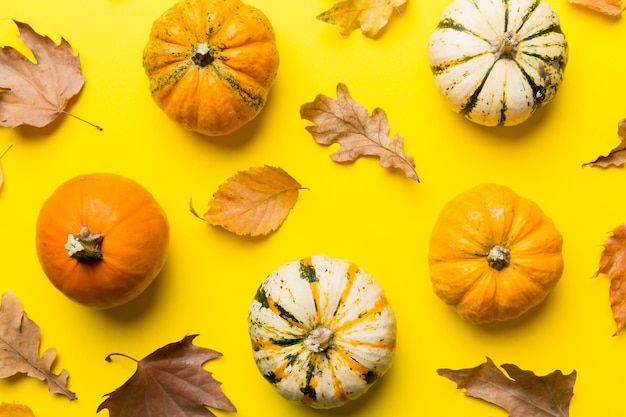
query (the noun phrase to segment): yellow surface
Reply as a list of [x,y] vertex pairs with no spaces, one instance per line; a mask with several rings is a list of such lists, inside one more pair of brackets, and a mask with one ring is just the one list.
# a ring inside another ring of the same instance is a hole
[[[615,328],[608,300],[609,279],[594,277],[603,243],[612,229],[626,220],[624,205],[624,170],[580,167],[617,144],[617,121],[626,116],[624,82],[626,22],[608,18],[560,0],[550,2],[559,15],[571,49],[563,85],[554,101],[521,127],[484,129],[449,111],[433,85],[426,55],[426,42],[448,0],[411,0],[377,39],[368,39],[357,31],[343,38],[338,27],[317,21],[314,16],[332,6],[332,1],[253,0],[273,22],[281,55],[279,73],[263,114],[236,135],[215,140],[184,131],[169,121],[151,100],[141,63],[141,53],[153,20],[172,4],[172,0],[27,0],[1,2],[0,43],[19,46],[11,19],[23,21],[57,40],[63,35],[80,54],[87,84],[67,110],[104,127],[102,133],[75,119],[63,116],[47,128],[0,129],[0,149],[14,145],[2,160],[7,182],[0,194],[0,289],[13,291],[42,331],[42,350],[55,347],[59,354],[53,370],[67,369],[77,402],[48,393],[46,385],[36,379],[17,377],[0,380],[0,401],[19,401],[30,406],[37,416],[92,416],[105,395],[119,386],[134,372],[134,364],[120,357],[108,364],[103,358],[114,351],[140,358],[165,344],[198,332],[197,344],[223,352],[224,356],[207,364],[243,417],[263,415],[286,416],[507,416],[500,408],[464,396],[451,381],[437,375],[436,369],[473,367],[490,357],[497,364],[512,363],[541,375],[557,370],[578,372],[571,416],[624,415],[622,376],[626,368],[626,335],[612,337]],[[247,308],[261,280],[279,265],[315,253],[324,253],[356,262],[382,282],[399,321],[396,359],[389,373],[361,400],[338,410],[319,412],[284,401],[258,373],[250,350],[246,319]],[[564,235],[565,273],[547,302],[518,321],[484,327],[468,324],[432,294],[426,260],[430,230],[441,207],[457,193],[483,182],[498,182],[539,203]],[[172,231],[170,257],[162,274],[143,296],[127,306],[108,311],[91,310],[72,303],[51,286],[38,265],[33,243],[36,216],[43,201],[64,179],[92,171],[110,171],[131,177],[148,188],[168,213]],[[379,166],[375,158],[360,159],[355,164],[339,165],[328,158],[334,147],[318,146],[304,129],[309,123],[299,118],[299,107],[321,93],[335,97],[335,84],[345,82],[354,98],[371,110],[378,106],[386,110],[393,130],[405,138],[405,151],[415,156],[421,184]],[[282,228],[265,238],[253,239],[236,236],[198,220],[187,211],[190,196],[201,213],[219,185],[240,170],[265,164],[280,166],[306,187]]]

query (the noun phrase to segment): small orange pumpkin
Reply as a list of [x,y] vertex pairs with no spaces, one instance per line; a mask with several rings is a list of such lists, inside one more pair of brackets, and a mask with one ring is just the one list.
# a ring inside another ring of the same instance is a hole
[[109,308],[121,305],[135,298],[147,288],[165,265],[169,243],[169,224],[165,212],[148,191],[135,181],[119,175],[107,173],[96,173],[76,177],[61,184],[42,205],[36,224],[36,250],[42,269],[54,286],[69,298],[86,306],[98,308]]
[[508,187],[494,184],[483,184],[464,192],[446,204],[440,213],[430,236],[429,263],[432,284],[435,294],[448,304],[453,305],[462,317],[473,323],[486,323],[516,318],[543,301],[561,277],[563,269],[562,246],[562,237],[551,219],[547,217],[537,204],[520,196]]
[[259,9],[236,0],[180,0],[153,23],[149,39],[143,54],[143,66],[150,82],[150,91],[155,102],[172,119],[186,129],[210,136],[219,136],[234,132],[255,117],[265,105],[268,94],[276,76],[279,63],[279,56],[272,24]]

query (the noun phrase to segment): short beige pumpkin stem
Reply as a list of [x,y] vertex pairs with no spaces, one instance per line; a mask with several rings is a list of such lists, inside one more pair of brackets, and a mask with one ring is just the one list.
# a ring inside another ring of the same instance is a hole
[[318,353],[324,351],[332,346],[334,332],[330,329],[324,326],[319,326],[309,332],[305,337],[303,341],[305,345],[310,351]]
[[487,261],[489,266],[499,271],[507,267],[510,263],[510,251],[507,247],[500,245],[494,245],[487,256]]
[[67,243],[65,244],[65,248],[68,252],[68,257],[84,262],[100,260],[104,258],[103,257],[101,246],[105,236],[101,233],[92,233],[87,226],[81,225],[79,233],[75,234],[69,234]]
[[492,43],[492,47],[491,52],[495,55],[496,59],[506,58],[510,59],[514,58],[517,52],[517,48],[518,44],[515,31],[510,31],[506,32],[498,41]]

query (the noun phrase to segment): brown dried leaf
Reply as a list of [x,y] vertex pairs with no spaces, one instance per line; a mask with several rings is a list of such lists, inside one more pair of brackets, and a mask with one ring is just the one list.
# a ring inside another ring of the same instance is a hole
[[71,401],[76,399],[75,394],[67,389],[68,372],[64,370],[58,375],[53,374],[51,369],[56,356],[56,350],[52,348],[48,349],[39,358],[40,340],[40,329],[25,313],[19,300],[12,292],[6,290],[2,297],[0,307],[0,378],[5,378],[20,374],[24,374],[47,382],[50,393],[66,395]]
[[398,133],[393,138],[389,137],[390,126],[384,110],[377,108],[369,115],[365,107],[352,99],[347,88],[343,83],[338,83],[337,88],[337,100],[321,94],[317,96],[313,102],[303,104],[300,109],[301,118],[311,121],[317,125],[306,127],[316,142],[323,145],[340,144],[340,149],[330,155],[335,162],[352,162],[362,156],[378,156],[380,160],[380,165],[385,168],[397,168],[403,171],[408,178],[419,181],[415,168],[413,157],[403,152],[404,140]]
[[13,145],[9,145],[9,147],[5,149],[1,154],[0,152],[0,188],[1,190],[4,183],[4,175],[1,162],[2,157],[5,155],[12,146]]
[[301,185],[285,171],[280,167],[264,166],[238,172],[235,176],[228,179],[226,183],[222,184],[209,203],[209,209],[202,217],[197,215],[192,207],[189,208],[195,215],[202,218],[214,226],[220,226],[238,235],[245,235],[256,236],[265,235],[277,229],[284,221],[296,203]]
[[569,0],[570,3],[584,6],[601,13],[611,16],[619,16],[622,12],[624,10],[625,4],[623,0]]
[[622,166],[626,161],[626,119],[623,119],[618,122],[618,135],[620,140],[620,144],[609,152],[607,155],[598,157],[596,160],[583,164],[583,166],[587,165],[604,168],[612,165],[617,166]]
[[[110,417],[173,416],[197,417],[216,416],[206,407],[235,412],[236,408],[221,390],[221,383],[212,377],[212,373],[204,370],[201,366],[206,362],[221,356],[219,352],[197,346],[192,343],[197,335],[188,335],[178,342],[165,345],[137,362],[136,372],[121,386],[111,393],[105,395],[107,398],[98,406],[97,413],[107,407]],[[114,355],[129,356],[118,354],[111,354],[106,358],[109,362]]]
[[380,30],[388,24],[389,19],[394,11],[398,12],[398,8],[407,2],[405,0],[343,0],[337,2],[328,10],[317,16],[317,19],[324,22],[337,25],[343,29],[341,35],[348,35],[354,30],[358,28],[362,30],[363,34],[369,37],[374,37],[378,34]]
[[508,373],[510,379],[496,366],[491,359],[487,358],[486,362],[474,368],[463,369],[459,370],[439,369],[437,373],[457,383],[457,389],[465,389],[465,395],[487,401],[508,411],[510,417],[569,417],[569,408],[573,393],[573,389],[576,377],[576,371],[564,376],[561,371],[557,370],[545,376],[536,376],[533,372],[523,370],[512,364],[505,364],[500,366]]
[[58,46],[50,38],[39,35],[26,23],[14,21],[19,30],[19,37],[32,52],[36,60],[36,64],[10,46],[0,47],[0,85],[3,89],[0,99],[0,126],[15,127],[24,124],[40,127],[46,126],[63,113],[68,101],[81,90],[85,78],[81,71],[79,56],[75,55],[70,44],[63,38]]
[[16,402],[10,403],[4,403],[0,404],[0,416],[3,417],[35,417],[35,416],[31,409],[27,406]]
[[623,330],[626,325],[626,224],[622,224],[614,229],[611,236],[607,238],[604,244],[604,249],[600,257],[599,268],[596,274],[606,274],[611,280],[609,297],[612,311],[617,328],[615,334],[619,334]]

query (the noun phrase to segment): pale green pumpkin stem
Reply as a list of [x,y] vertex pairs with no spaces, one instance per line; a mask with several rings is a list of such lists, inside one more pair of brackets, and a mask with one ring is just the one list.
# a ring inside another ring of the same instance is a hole
[[87,226],[82,225],[78,234],[69,234],[67,243],[65,244],[65,248],[68,252],[68,257],[84,262],[102,260],[103,256],[101,248],[104,237],[103,233],[92,233]]

